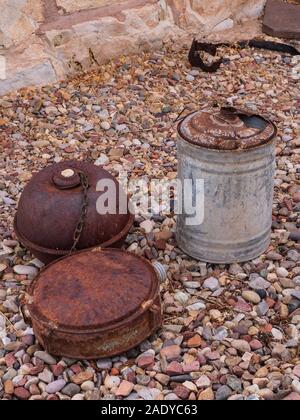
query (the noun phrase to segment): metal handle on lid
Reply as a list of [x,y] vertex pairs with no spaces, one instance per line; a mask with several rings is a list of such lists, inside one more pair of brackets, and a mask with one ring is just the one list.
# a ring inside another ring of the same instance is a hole
[[64,190],[65,189],[69,189],[74,188],[80,185],[81,182],[80,177],[80,173],[77,171],[71,168],[67,168],[67,169],[61,171],[53,176],[53,182],[57,188]]

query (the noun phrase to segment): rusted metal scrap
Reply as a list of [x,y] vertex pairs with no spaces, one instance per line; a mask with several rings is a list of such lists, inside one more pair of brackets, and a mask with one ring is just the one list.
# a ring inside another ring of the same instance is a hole
[[190,63],[192,67],[198,67],[202,69],[203,71],[208,72],[216,72],[219,68],[221,65],[224,59],[220,59],[215,62],[211,64],[208,64],[204,63],[204,62],[200,56],[199,52],[206,52],[211,55],[215,56],[217,52],[217,45],[212,44],[208,43],[201,43],[197,41],[194,39],[190,50],[188,58]]
[[223,47],[234,47],[242,49],[249,47],[254,48],[262,49],[266,49],[279,52],[288,54],[293,56],[295,55],[299,55],[300,53],[296,48],[291,45],[258,39],[256,39],[245,41],[241,41],[235,44],[225,43],[216,43],[216,44],[204,42],[199,42],[194,38],[189,52],[188,59],[192,67],[197,67],[201,69],[206,72],[216,72],[220,67],[224,60],[225,59],[221,58],[211,64],[206,64],[201,57],[201,53],[205,52],[209,54],[214,57],[217,55],[218,48]]
[[114,356],[125,352],[139,344],[161,327],[162,319],[161,303],[159,293],[160,283],[153,267],[146,259],[117,249],[106,249],[96,248],[91,251],[82,251],[52,263],[37,276],[29,287],[23,312],[29,311],[33,328],[38,341],[51,355],[68,357],[74,359],[96,359]]
[[[115,178],[105,170],[90,163],[78,161],[65,161],[47,167],[35,175],[25,188],[20,199],[17,213],[15,217],[14,226],[15,232],[21,243],[37,257],[46,264],[77,250],[89,249],[95,246],[110,247],[121,247],[134,221],[134,216],[128,211],[125,215],[120,210],[120,200],[123,196],[126,204],[126,194]],[[98,214],[96,202],[103,192],[97,192],[98,181],[107,179],[115,184],[116,204],[116,214]]]

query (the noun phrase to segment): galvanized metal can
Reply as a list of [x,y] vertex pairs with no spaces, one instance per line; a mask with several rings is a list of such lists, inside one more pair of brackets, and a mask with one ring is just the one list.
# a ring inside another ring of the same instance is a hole
[[[231,108],[210,108],[190,114],[178,124],[178,165],[179,177],[184,187],[184,180],[192,180],[192,197],[185,196],[190,193],[183,187],[183,203],[189,197],[195,205],[195,211],[203,212],[203,219],[198,224],[190,224],[191,214],[187,214],[184,204],[183,211],[178,215],[177,226],[177,239],[179,247],[190,256],[203,261],[214,263],[228,263],[248,261],[261,255],[269,246],[271,229],[275,162],[275,138],[277,130],[273,123],[260,116]],[[197,180],[202,180],[203,190],[203,200],[197,200]],[[197,210],[196,205],[204,207]]]
[[34,332],[39,342],[50,354],[77,359],[95,359],[114,356],[122,353],[138,345],[153,333],[161,326],[162,318],[160,297],[159,293],[160,287],[158,278],[152,265],[145,259],[118,249],[108,249],[96,248],[91,251],[82,251],[54,262],[47,266],[29,287],[24,313],[29,311]]

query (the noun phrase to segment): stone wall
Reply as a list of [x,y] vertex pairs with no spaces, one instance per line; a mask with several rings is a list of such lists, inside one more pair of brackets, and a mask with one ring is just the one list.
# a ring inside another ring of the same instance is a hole
[[78,0],[1,0],[0,29],[0,56],[5,57],[0,60],[0,65],[6,62],[6,73],[4,78],[3,68],[0,69],[0,95],[25,86],[50,83],[63,78],[72,73],[93,68],[114,57],[159,47],[162,41],[172,37],[183,39],[185,34],[192,33],[200,37],[215,32],[233,27],[238,22],[258,17],[262,12],[266,0]]

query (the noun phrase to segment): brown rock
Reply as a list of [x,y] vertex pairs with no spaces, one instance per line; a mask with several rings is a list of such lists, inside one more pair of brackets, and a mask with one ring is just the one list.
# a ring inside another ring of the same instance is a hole
[[296,192],[293,196],[293,200],[294,202],[299,203],[300,201],[300,192]]
[[281,0],[268,0],[266,6],[265,13],[263,21],[263,31],[267,34],[276,37],[281,38],[296,39],[300,39],[300,9],[299,5],[292,4],[286,3]]
[[26,389],[22,387],[18,387],[14,389],[14,395],[20,400],[28,400],[30,397],[30,392]]
[[4,389],[5,393],[12,395],[14,392],[14,386],[11,380],[7,380],[4,384]]
[[173,361],[167,366],[166,371],[167,375],[174,376],[179,375],[183,373],[183,369],[180,363]]
[[167,361],[170,361],[175,360],[179,358],[181,354],[181,350],[180,346],[176,345],[170,345],[172,346],[168,346],[161,349],[160,353],[161,357],[165,357]]
[[201,339],[200,335],[197,334],[195,335],[187,341],[187,346],[191,348],[196,347],[200,347],[202,343],[202,337]]
[[166,248],[166,241],[161,239],[160,240],[156,240],[155,245],[155,247],[159,250],[165,250]]
[[132,391],[134,387],[134,384],[125,380],[123,380],[119,386],[116,392],[116,396],[118,396],[127,397]]
[[191,391],[184,386],[182,385],[178,385],[174,390],[174,392],[179,398],[183,400],[187,400]]
[[291,393],[283,399],[286,400],[299,400],[300,402],[300,394],[296,393],[297,392],[293,392]]
[[137,360],[137,365],[141,368],[143,369],[150,368],[152,367],[155,361],[153,355],[141,355]]
[[165,230],[164,231],[155,233],[155,238],[157,241],[160,240],[168,241],[173,235],[171,231]]
[[73,376],[71,379],[74,384],[80,385],[85,382],[93,379],[93,375],[94,376],[92,372],[88,372],[86,371]]
[[199,393],[198,398],[198,400],[206,400],[211,401],[215,399],[213,390],[211,389],[213,388],[207,388],[207,389]]

